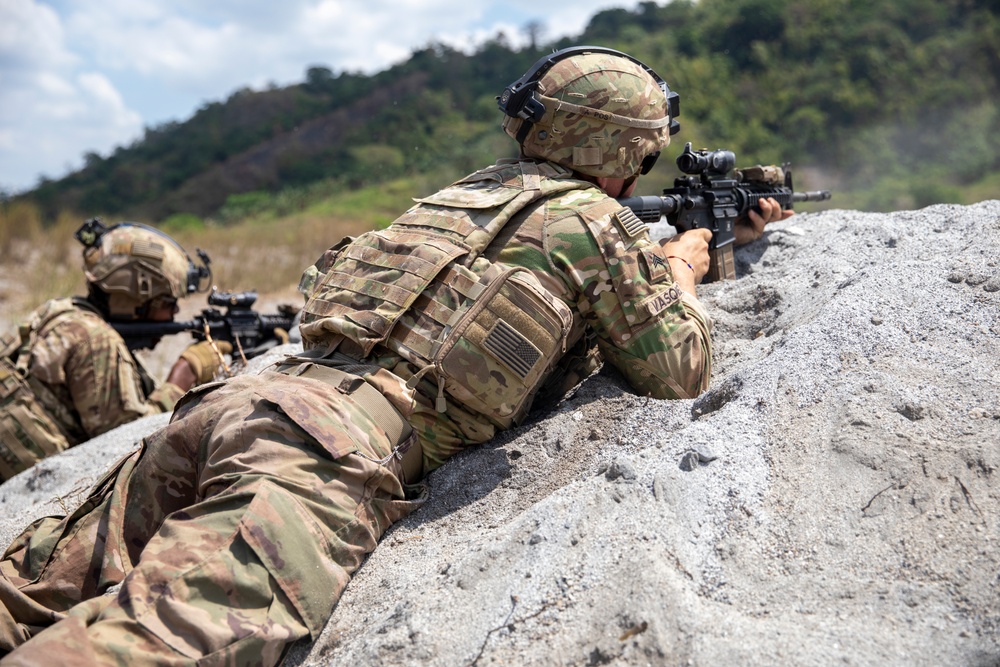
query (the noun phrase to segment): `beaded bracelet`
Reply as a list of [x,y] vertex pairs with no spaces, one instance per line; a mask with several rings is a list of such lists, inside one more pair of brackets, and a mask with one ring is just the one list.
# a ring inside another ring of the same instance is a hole
[[692,264],[682,257],[670,255],[671,256],[667,256],[667,259],[678,259],[685,263],[690,270],[694,271]]

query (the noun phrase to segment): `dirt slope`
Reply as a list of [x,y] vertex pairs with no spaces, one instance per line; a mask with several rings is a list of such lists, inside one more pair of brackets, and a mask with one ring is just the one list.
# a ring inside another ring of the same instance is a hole
[[[665,402],[633,396],[619,377],[606,371],[590,379],[562,406],[488,445],[465,453],[432,475],[430,503],[391,531],[355,578],[320,638],[292,647],[286,665],[917,665],[1000,666],[999,524],[1000,516],[1000,267],[1000,200],[971,206],[942,206],[890,214],[835,211],[797,216],[737,253],[739,280],[701,287],[702,299],[716,318],[714,386],[696,401]],[[0,486],[0,538],[6,541],[33,516],[59,507],[52,498],[95,476],[99,450],[115,454],[161,421],[155,418],[78,447]]]

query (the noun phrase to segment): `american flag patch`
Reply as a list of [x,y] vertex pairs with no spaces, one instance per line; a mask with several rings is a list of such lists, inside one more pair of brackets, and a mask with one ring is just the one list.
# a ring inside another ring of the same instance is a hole
[[492,353],[494,357],[517,375],[521,380],[525,379],[537,361],[541,358],[541,354],[533,344],[519,332],[503,320],[499,319],[483,343],[484,348]]
[[625,207],[613,214],[613,217],[627,237],[633,238],[649,230],[647,225],[639,219],[630,207]]

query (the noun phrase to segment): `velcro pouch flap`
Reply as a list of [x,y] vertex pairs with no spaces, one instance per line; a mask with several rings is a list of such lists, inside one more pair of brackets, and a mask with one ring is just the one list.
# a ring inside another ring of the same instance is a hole
[[435,362],[445,383],[445,390],[458,401],[504,428],[516,423],[525,415],[536,392],[555,360],[565,348],[565,339],[572,324],[572,314],[564,304],[547,293],[528,270],[518,267],[504,271],[490,283],[482,295],[464,312],[458,313],[457,322],[445,336],[444,341],[435,356]]
[[449,263],[468,252],[468,248],[439,237],[413,232],[386,231],[366,234],[342,250],[336,261],[323,277],[303,309],[303,322],[299,327],[304,339],[317,345],[330,334],[342,334],[357,343],[367,356],[377,343],[383,342],[396,322],[428,285]]

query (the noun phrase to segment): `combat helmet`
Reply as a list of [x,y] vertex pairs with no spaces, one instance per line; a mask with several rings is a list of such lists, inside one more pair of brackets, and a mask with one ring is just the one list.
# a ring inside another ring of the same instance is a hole
[[651,170],[661,149],[669,144],[670,136],[679,130],[679,96],[650,68],[627,54],[603,47],[579,46],[560,50],[540,59],[517,81],[508,86],[498,98],[498,106],[506,114],[502,129],[520,143],[524,156],[545,159],[594,177],[627,178]]
[[153,299],[171,299],[175,301],[197,291],[204,291],[211,279],[208,255],[201,250],[197,251],[203,265],[196,266],[184,249],[172,238],[159,230],[139,223],[125,222],[107,228],[99,219],[95,218],[84,223],[74,235],[84,246],[83,254],[85,275],[93,295],[111,320],[131,320],[143,318]]

